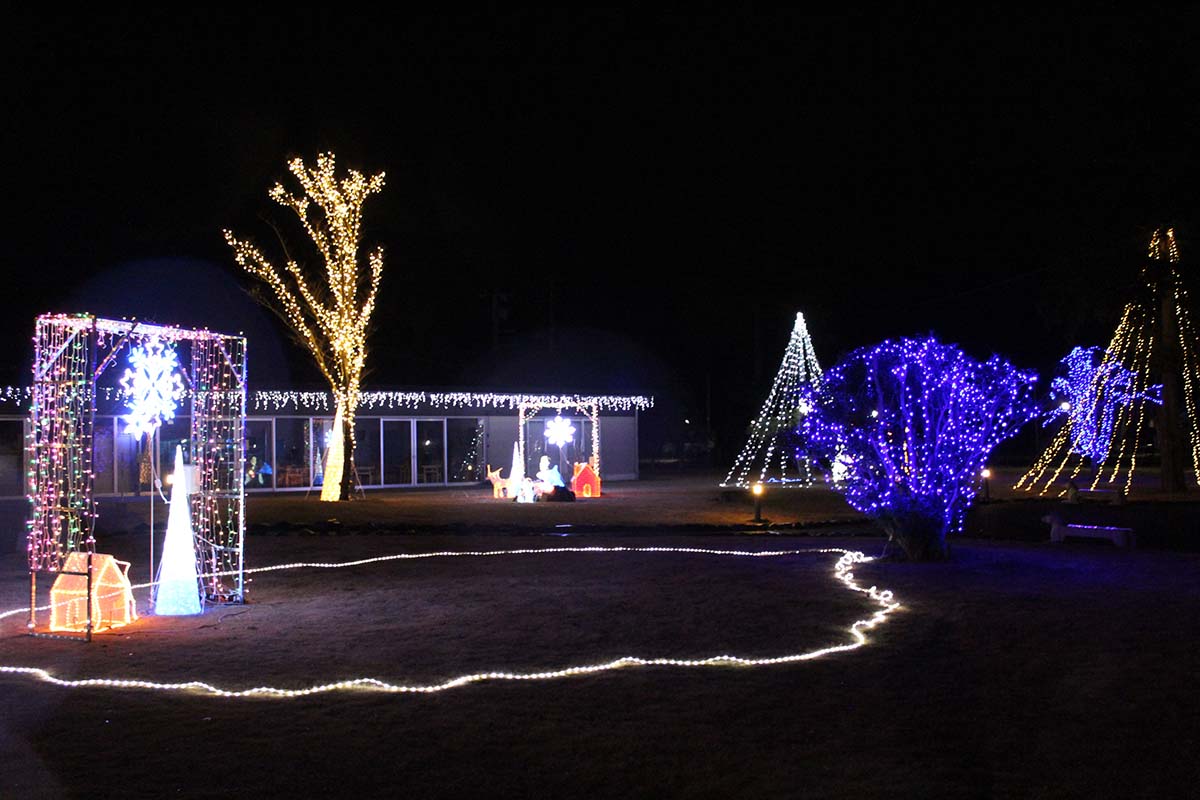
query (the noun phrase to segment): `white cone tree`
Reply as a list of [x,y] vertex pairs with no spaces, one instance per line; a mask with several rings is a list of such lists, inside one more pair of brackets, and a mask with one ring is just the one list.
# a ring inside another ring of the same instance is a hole
[[795,323],[779,369],[766,399],[758,415],[751,425],[748,439],[721,486],[746,488],[756,483],[770,483],[788,486],[808,486],[813,482],[812,468],[806,458],[796,459],[792,448],[786,440],[796,429],[803,413],[801,389],[816,384],[822,375],[803,314],[797,313]]
[[201,613],[199,581],[193,529],[191,523],[188,497],[189,491],[189,481],[183,458],[182,447],[177,445],[167,529],[156,582],[154,610],[156,615],[193,615]]

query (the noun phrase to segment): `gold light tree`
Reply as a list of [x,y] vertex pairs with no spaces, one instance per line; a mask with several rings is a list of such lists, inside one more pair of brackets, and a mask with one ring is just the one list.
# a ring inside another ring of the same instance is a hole
[[268,193],[272,199],[295,212],[324,261],[324,276],[317,277],[285,253],[287,260],[281,270],[250,241],[236,238],[230,230],[223,231],[239,265],[268,285],[278,304],[270,307],[281,316],[311,355],[331,386],[336,410],[332,439],[326,453],[321,500],[334,501],[350,496],[350,471],[344,467],[353,461],[355,416],[366,355],[366,338],[383,269],[383,248],[378,246],[367,256],[367,270],[363,271],[358,254],[363,203],[384,187],[384,172],[368,177],[353,169],[341,180],[335,175],[335,154],[318,154],[315,168],[309,169],[299,157],[287,164],[303,190],[303,195],[293,195],[278,182]]
[[1131,490],[1139,453],[1150,440],[1152,429],[1158,436],[1162,490],[1177,493],[1187,488],[1187,463],[1190,459],[1194,481],[1200,484],[1200,348],[1180,265],[1180,254],[1173,228],[1153,232],[1142,274],[1146,289],[1139,299],[1125,306],[1122,318],[1086,391],[1088,407],[1080,417],[1072,416],[1028,472],[1017,483],[1015,488],[1046,494],[1056,488],[1060,495],[1066,491],[1057,482],[1062,476],[1073,481],[1084,471],[1084,461],[1073,445],[1077,438],[1072,427],[1102,413],[1103,400],[1114,393],[1108,382],[1131,375],[1131,386],[1117,389],[1134,397],[1143,396],[1161,380],[1162,395],[1153,424],[1150,419],[1155,403],[1127,402],[1109,411],[1113,414],[1112,439],[1094,468],[1090,489],[1097,489],[1103,482],[1125,494]]

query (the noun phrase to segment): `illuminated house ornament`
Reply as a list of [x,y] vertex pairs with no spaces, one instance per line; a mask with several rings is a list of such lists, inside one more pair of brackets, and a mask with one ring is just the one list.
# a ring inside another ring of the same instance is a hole
[[129,412],[121,417],[126,423],[125,432],[139,439],[143,434],[152,436],[159,426],[174,419],[178,402],[183,394],[183,385],[178,371],[179,365],[174,347],[156,338],[151,338],[131,349],[128,359],[130,365],[121,380],[121,387],[128,397],[127,404]]
[[958,349],[932,338],[891,340],[855,351],[825,374],[819,388],[811,390],[813,410],[800,424],[814,455],[842,465],[840,489],[855,509],[877,520],[913,559],[944,557],[946,534],[962,530],[964,517],[977,492],[980,473],[995,446],[1015,433],[1038,413],[1032,396],[1037,374],[1021,371],[997,355],[978,363]]
[[601,482],[591,463],[585,463],[575,462],[573,468],[573,476],[571,486],[571,491],[581,498],[601,497]]
[[[1072,353],[1081,363],[1076,372],[1083,374],[1094,368],[1091,379],[1074,381],[1063,401],[1066,423],[1014,488],[1062,497],[1087,466],[1083,456],[1091,460],[1092,475],[1089,488],[1096,489],[1103,484],[1127,494],[1133,485],[1139,458],[1157,434],[1160,459],[1169,462],[1171,468],[1160,470],[1166,490],[1173,491],[1186,486],[1185,468],[1189,455],[1196,484],[1200,486],[1200,347],[1187,290],[1180,268],[1180,252],[1172,229],[1154,231],[1142,273],[1145,287],[1135,300],[1126,304],[1120,321],[1099,362],[1082,365],[1082,356]],[[1162,445],[1167,440],[1172,458]],[[1157,419],[1151,419],[1151,410],[1157,411]]]
[[576,427],[567,419],[562,418],[559,414],[553,419],[546,422],[544,434],[550,444],[560,447],[573,442]]
[[804,454],[797,452],[796,428],[810,408],[804,390],[819,383],[822,372],[816,357],[803,314],[797,313],[793,329],[780,366],[767,397],[757,417],[751,424],[749,437],[721,486],[747,488],[756,483],[768,483],[791,487],[803,487],[813,484],[812,467]]
[[[50,593],[51,607],[50,631],[59,632],[90,632],[123,626],[137,620],[136,607],[127,573],[130,563],[116,560],[112,555],[98,553],[72,552],[65,559],[62,571],[55,580]],[[87,573],[90,568],[91,572],[90,595]],[[90,631],[88,606],[91,602]]]
[[187,469],[184,464],[182,447],[177,444],[167,529],[155,587],[154,613],[161,616],[201,614],[200,591],[194,535],[191,523],[188,495],[192,492]]

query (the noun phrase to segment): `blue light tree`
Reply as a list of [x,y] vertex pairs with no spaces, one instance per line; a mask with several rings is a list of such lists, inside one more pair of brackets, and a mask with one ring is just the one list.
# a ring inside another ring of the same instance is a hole
[[1161,385],[1146,386],[1140,389],[1138,375],[1114,360],[1107,358],[1104,349],[1097,347],[1076,347],[1060,361],[1058,372],[1050,387],[1051,398],[1056,404],[1043,424],[1049,425],[1060,417],[1065,417],[1068,425],[1071,451],[1089,458],[1094,466],[1102,463],[1107,459],[1115,438],[1117,413],[1122,407],[1139,402],[1161,404]]
[[997,355],[984,362],[977,362],[955,347],[932,338],[891,340],[857,350],[825,374],[821,387],[810,392],[812,411],[799,426],[811,454],[829,463],[839,461],[845,472],[838,484],[853,507],[875,519],[912,560],[932,560],[947,557],[946,534],[961,529],[966,512],[976,496],[981,469],[993,448],[1038,415],[1034,397],[1035,373],[1021,371]]

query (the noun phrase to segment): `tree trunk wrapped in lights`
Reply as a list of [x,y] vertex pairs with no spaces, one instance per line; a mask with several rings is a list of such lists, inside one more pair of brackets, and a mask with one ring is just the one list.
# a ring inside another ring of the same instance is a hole
[[380,191],[384,184],[384,172],[369,177],[350,169],[346,178],[336,178],[334,153],[319,154],[315,168],[309,169],[299,157],[287,164],[303,190],[303,195],[293,195],[278,183],[268,193],[273,200],[293,210],[324,260],[324,276],[316,277],[285,253],[287,260],[282,269],[272,262],[249,240],[239,239],[229,230],[223,231],[239,265],[269,286],[275,302],[266,304],[281,317],[312,357],[332,388],[336,406],[334,439],[342,445],[327,448],[321,499],[331,501],[349,497],[355,441],[354,424],[366,354],[366,339],[383,268],[383,247],[378,247],[367,256],[367,270],[363,271],[358,254],[362,208],[368,196]]
[[966,512],[973,502],[987,458],[993,448],[1037,415],[1033,394],[1037,374],[1024,372],[996,355],[985,362],[975,362],[958,349],[932,338],[891,340],[856,351],[824,375],[820,388],[810,390],[811,409],[801,425],[811,453],[830,462],[838,458],[847,472],[839,485],[853,507],[876,520],[913,560],[935,560],[947,556],[946,534],[961,530]]

